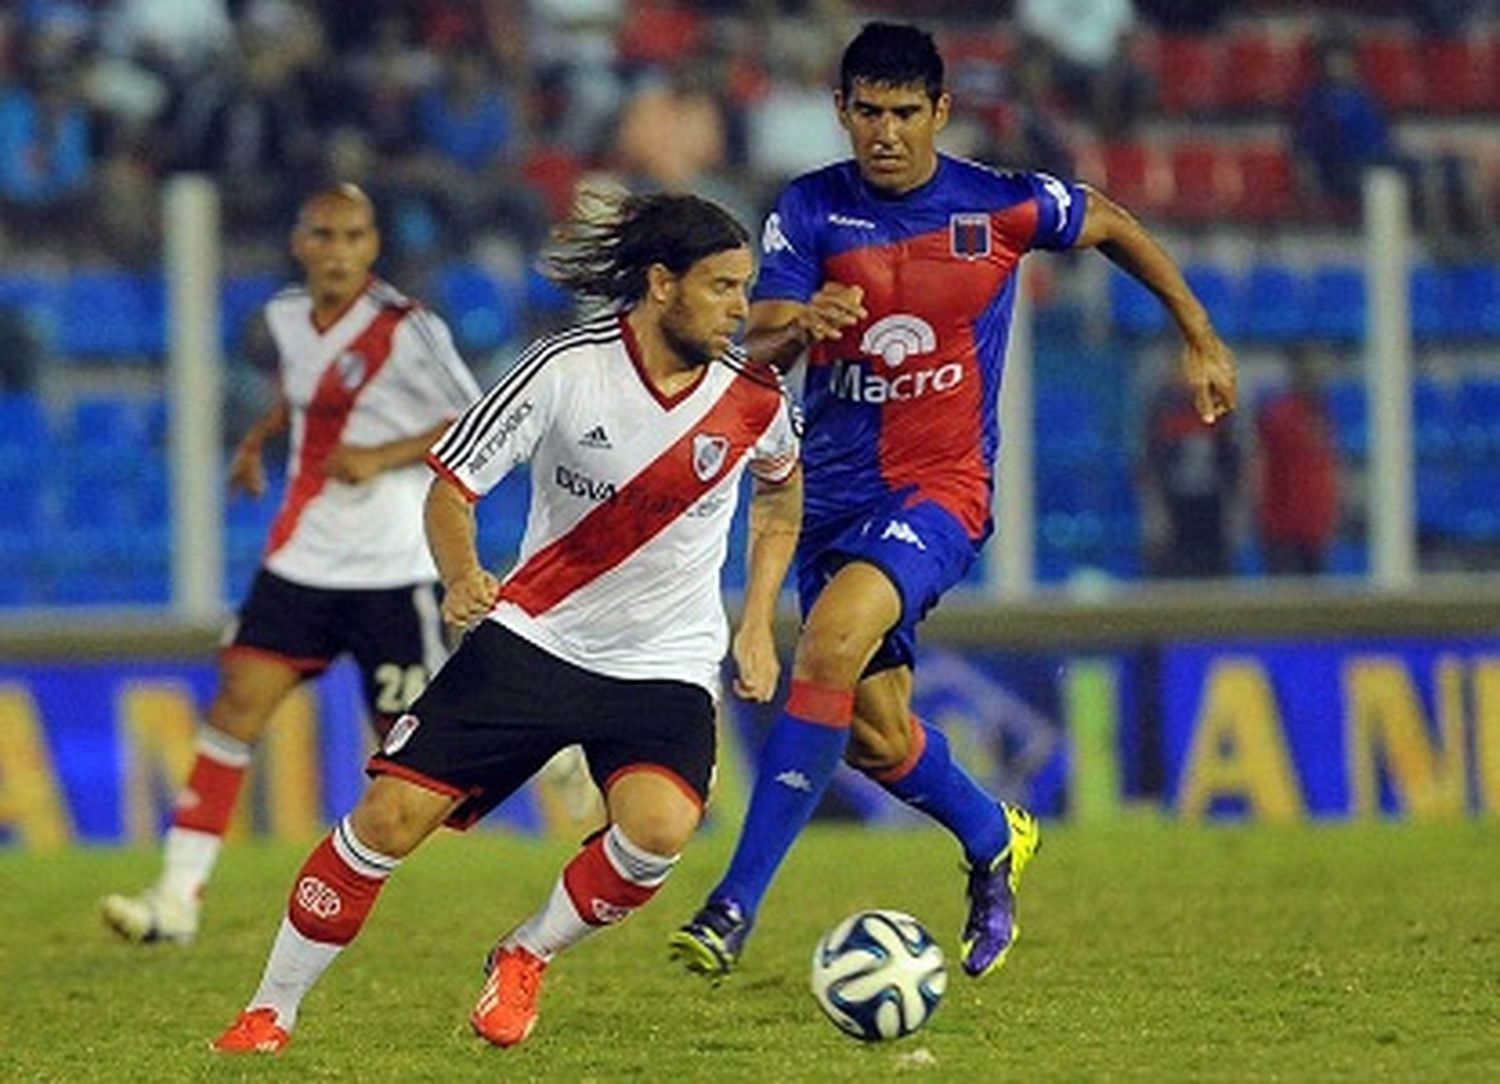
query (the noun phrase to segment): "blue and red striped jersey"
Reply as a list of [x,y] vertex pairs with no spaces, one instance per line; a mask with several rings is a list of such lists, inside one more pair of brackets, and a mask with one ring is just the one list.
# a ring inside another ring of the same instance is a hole
[[940,154],[936,174],[924,186],[898,197],[884,196],[863,181],[852,159],[803,175],[786,186],[763,228],[763,260],[753,299],[806,301],[826,280],[860,285],[868,317],[837,340],[815,345],[809,354],[804,386],[806,517],[811,525],[855,513],[895,491],[911,491],[909,503],[933,499],[954,514],[976,540],[988,532],[993,467],[999,442],[998,394],[1015,293],[1015,269],[1026,250],[1071,248],[1082,226],[1087,198],[1080,187],[1037,172],[1004,172]]

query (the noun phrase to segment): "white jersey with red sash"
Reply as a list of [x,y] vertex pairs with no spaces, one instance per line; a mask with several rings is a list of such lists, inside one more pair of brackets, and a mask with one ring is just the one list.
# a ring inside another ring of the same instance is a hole
[[623,679],[670,679],[698,684],[717,697],[719,668],[728,640],[719,578],[742,474],[747,469],[767,483],[784,483],[796,468],[800,444],[793,409],[775,371],[750,364],[736,351],[704,368],[695,383],[667,399],[646,378],[627,322],[612,314],[537,342],[435,445],[428,462],[475,500],[521,462],[530,461],[531,504],[521,551],[490,618],[576,666]]
[[381,473],[355,486],[331,479],[324,471],[327,459],[339,445],[374,446],[412,437],[460,414],[478,395],[478,387],[456,350],[443,321],[380,280],[374,280],[332,324],[319,331],[312,318],[312,299],[304,288],[287,289],[268,302],[265,315],[279,354],[282,389],[289,407],[291,426],[286,494],[270,532],[264,558],[265,568],[289,580],[312,587],[370,589],[396,587],[437,578],[425,540],[422,509],[431,474],[419,463]]

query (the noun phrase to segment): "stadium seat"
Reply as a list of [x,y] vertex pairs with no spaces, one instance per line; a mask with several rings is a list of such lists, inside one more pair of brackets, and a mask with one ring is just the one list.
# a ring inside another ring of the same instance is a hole
[[1423,75],[1420,56],[1414,40],[1405,33],[1395,31],[1366,34],[1356,45],[1357,62],[1360,75],[1386,108],[1395,111],[1419,109],[1424,103]]
[[[1455,423],[1458,450],[1464,458],[1473,461],[1482,461],[1492,457],[1500,458],[1500,380],[1492,378],[1470,378],[1460,381],[1456,390]],[[1494,499],[1500,504],[1500,493]]]
[[1109,278],[1109,289],[1112,324],[1120,333],[1135,336],[1150,336],[1166,331],[1167,315],[1159,300],[1143,285],[1122,270],[1112,267]]
[[1115,199],[1139,213],[1150,215],[1160,212],[1170,202],[1171,178],[1158,149],[1147,143],[1132,141],[1119,141],[1105,144],[1102,151],[1105,190]]
[[1290,156],[1283,145],[1276,142],[1244,146],[1239,153],[1240,189],[1239,199],[1234,209],[1238,215],[1256,222],[1276,221],[1294,216],[1298,209],[1294,171]]
[[1364,460],[1368,446],[1368,408],[1366,390],[1361,381],[1349,379],[1331,381],[1325,390],[1325,399],[1333,425],[1335,441],[1340,455],[1347,459]]
[[1490,66],[1494,58],[1480,41],[1457,37],[1426,39],[1420,48],[1423,80],[1425,84],[1427,106],[1431,111],[1449,113],[1483,111],[1489,106],[1491,86],[1496,77]]
[[1238,163],[1231,148],[1221,143],[1191,140],[1172,147],[1168,156],[1173,191],[1171,202],[1162,210],[1173,217],[1194,220],[1212,219],[1223,216],[1241,200],[1241,184]]
[[1243,335],[1251,339],[1272,342],[1289,342],[1305,336],[1308,331],[1306,296],[1307,287],[1301,276],[1291,268],[1275,264],[1257,264],[1252,267],[1246,278],[1241,297],[1240,327]]
[[1358,342],[1364,338],[1366,318],[1366,298],[1363,272],[1359,267],[1348,265],[1326,265],[1313,270],[1309,285],[1309,333],[1319,338],[1340,342]]
[[221,332],[223,348],[228,352],[234,352],[243,341],[250,322],[258,317],[265,304],[283,285],[282,276],[264,274],[228,278],[221,283],[219,296],[221,309]]
[[1454,335],[1471,340],[1486,337],[1500,337],[1500,266],[1490,263],[1457,265],[1451,272],[1452,300],[1454,320]]
[[1301,40],[1289,38],[1254,26],[1239,31],[1225,43],[1225,68],[1227,73],[1224,100],[1229,109],[1246,112],[1282,113],[1291,104],[1304,85],[1304,53]]
[[1226,270],[1215,265],[1204,264],[1190,266],[1184,269],[1184,276],[1187,282],[1209,313],[1221,335],[1228,340],[1238,339],[1242,333],[1242,308],[1239,301],[1237,284]]
[[1164,112],[1175,114],[1211,112],[1223,109],[1225,84],[1222,52],[1216,39],[1206,35],[1169,35],[1159,38],[1155,68],[1158,100]]
[[89,358],[122,361],[157,359],[164,352],[166,319],[164,291],[159,277],[121,271],[77,271],[62,284],[58,316],[58,349],[66,358]]
[[74,404],[71,412],[70,427],[71,438],[74,444],[92,449],[118,449],[132,451],[147,443],[148,413],[148,400],[116,395],[94,395],[79,398]]
[[1447,386],[1430,379],[1423,378],[1416,381],[1413,388],[1412,419],[1415,448],[1419,461],[1440,462],[1449,459],[1458,446],[1458,426],[1454,398]]
[[39,453],[51,442],[51,428],[46,408],[40,396],[31,392],[0,392],[0,458],[10,453],[25,454]]

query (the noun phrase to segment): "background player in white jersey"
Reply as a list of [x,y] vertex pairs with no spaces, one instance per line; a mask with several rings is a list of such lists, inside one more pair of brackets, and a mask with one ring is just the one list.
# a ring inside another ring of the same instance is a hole
[[133,942],[190,941],[198,931],[201,893],[212,871],[255,744],[281,701],[304,679],[322,672],[344,651],[353,655],[361,670],[372,723],[380,735],[415,696],[442,657],[441,625],[435,591],[437,575],[421,529],[421,511],[429,474],[421,461],[434,438],[480,393],[441,320],[370,274],[380,249],[374,207],[358,187],[342,185],[317,192],[304,203],[292,237],[292,250],[305,272],[305,285],[281,291],[267,306],[266,317],[281,360],[278,403],[243,438],[230,465],[230,486],[258,497],[266,488],[261,449],[265,440],[290,426],[288,485],[259,570],[220,661],[219,683],[199,738],[197,754],[165,840],[163,870],[155,886],[136,896],[110,895],[102,903],[108,926]]
[[[563,747],[581,743],[611,821],[566,865],[544,905],[495,945],[471,1025],[486,1040],[504,1047],[523,1041],[534,1026],[542,975],[555,953],[644,905],[664,882],[700,820],[714,761],[718,667],[729,644],[718,582],[739,483],[747,468],[757,481],[750,511],[749,573],[743,614],[732,644],[738,695],[768,701],[780,674],[771,631],[777,595],[795,546],[801,508],[798,425],[775,371],[747,363],[730,339],[747,312],[753,262],[744,228],[718,206],[692,196],[652,195],[607,204],[567,225],[552,259],[555,278],[578,293],[612,302],[613,312],[538,343],[436,443],[429,461],[438,474],[426,502],[426,528],[446,589],[443,614],[456,625],[478,622],[370,762],[371,787],[300,869],[260,986],[239,1018],[214,1044],[218,1050],[275,1052],[286,1044],[304,994],[361,927],[389,873],[441,823],[466,828],[511,794]],[[482,567],[475,549],[472,504],[522,461],[530,461],[532,503],[518,563],[502,583]]]

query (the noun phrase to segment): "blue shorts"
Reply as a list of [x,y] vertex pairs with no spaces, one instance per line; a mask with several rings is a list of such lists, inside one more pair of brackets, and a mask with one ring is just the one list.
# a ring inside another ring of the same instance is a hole
[[899,622],[888,632],[865,671],[865,675],[913,664],[918,624],[947,590],[964,578],[978,553],[982,540],[972,540],[959,521],[942,506],[928,500],[907,506],[905,493],[897,493],[863,515],[805,527],[796,559],[801,612],[806,615],[823,589],[841,567],[852,561],[865,561],[879,568],[897,588],[903,606]]

